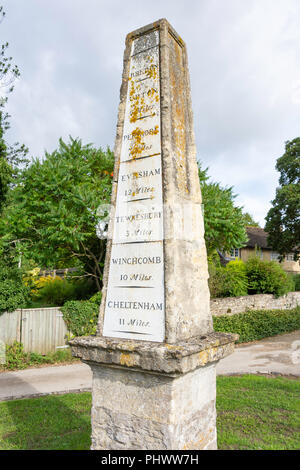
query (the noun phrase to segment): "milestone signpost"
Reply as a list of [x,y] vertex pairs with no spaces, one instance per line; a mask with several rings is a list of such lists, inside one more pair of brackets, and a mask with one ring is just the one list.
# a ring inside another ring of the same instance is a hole
[[156,29],[131,41],[127,92],[125,97],[125,106],[123,122],[123,133],[120,145],[120,159],[111,252],[105,310],[103,336],[155,341],[164,341],[164,290],[163,219],[162,173],[160,118],[160,75],[159,52],[159,30]]
[[163,19],[131,33],[127,36],[115,148],[115,163],[112,201],[98,330],[96,336],[76,338],[70,342],[73,354],[90,365],[93,372],[92,449],[216,449],[215,370],[217,361],[234,350],[235,335],[214,332],[209,307],[208,275],[200,191],[194,137],[186,48],[184,43],[167,21]]

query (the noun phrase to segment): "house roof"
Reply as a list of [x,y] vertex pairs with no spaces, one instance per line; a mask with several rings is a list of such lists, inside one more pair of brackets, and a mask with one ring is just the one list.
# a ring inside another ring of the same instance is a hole
[[246,247],[248,247],[255,248],[255,247],[267,249],[272,249],[268,246],[267,241],[268,233],[264,231],[264,229],[257,227],[246,227],[246,232],[248,237],[248,241],[246,245]]

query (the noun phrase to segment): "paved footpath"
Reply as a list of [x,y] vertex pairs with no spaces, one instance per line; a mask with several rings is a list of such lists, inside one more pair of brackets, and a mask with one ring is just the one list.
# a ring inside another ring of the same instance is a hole
[[13,399],[37,397],[45,395],[60,393],[67,393],[91,390],[92,377],[89,366],[80,362],[68,365],[52,366],[28,369],[14,372],[8,372],[0,373],[0,401],[4,401]]
[[[261,341],[237,346],[233,354],[220,361],[217,367],[217,375],[250,374],[279,374],[289,376],[300,377],[300,330],[295,332],[266,339]],[[92,376],[89,367],[81,362],[69,365],[53,366],[25,370],[21,371],[0,373],[0,401],[15,399],[36,397],[51,394],[77,392],[91,390]]]
[[300,377],[300,330],[287,334],[276,336],[259,341],[236,346],[234,353],[220,361],[217,367],[217,374],[222,375],[247,374],[279,374],[289,376]]

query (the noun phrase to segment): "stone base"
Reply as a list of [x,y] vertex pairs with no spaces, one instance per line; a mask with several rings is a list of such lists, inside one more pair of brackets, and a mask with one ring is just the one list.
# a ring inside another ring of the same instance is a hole
[[216,412],[215,408],[216,384],[215,363],[176,378],[101,366],[95,364],[91,366],[93,371],[92,437],[92,450],[145,450],[166,449],[170,450],[193,449],[216,449]]
[[187,342],[172,344],[115,339],[96,336],[76,338],[70,341],[73,356],[79,357],[91,367],[93,372],[92,439],[92,450],[142,450],[166,449],[170,450],[207,449],[216,449],[216,412],[215,408],[216,388],[216,365],[219,359],[233,352],[234,343],[238,336],[226,333],[211,333],[204,336],[193,338]]

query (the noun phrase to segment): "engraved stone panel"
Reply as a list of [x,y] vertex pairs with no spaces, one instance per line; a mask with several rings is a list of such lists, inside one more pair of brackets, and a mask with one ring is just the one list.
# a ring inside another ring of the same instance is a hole
[[159,31],[153,31],[136,39],[132,43],[121,153],[111,255],[107,291],[103,332],[104,336],[163,342],[164,338],[165,309],[164,300],[163,227],[161,144],[160,127],[159,43]]

